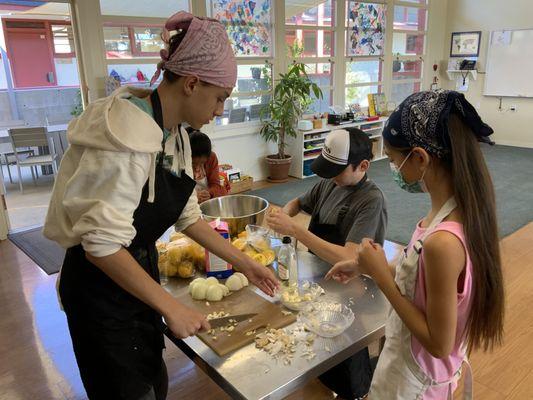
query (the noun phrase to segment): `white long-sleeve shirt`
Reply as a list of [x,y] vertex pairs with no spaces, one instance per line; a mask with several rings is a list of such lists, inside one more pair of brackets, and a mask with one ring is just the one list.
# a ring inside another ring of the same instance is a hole
[[[115,91],[112,96],[92,102],[85,112],[69,124],[67,133],[70,145],[63,158],[55,183],[43,231],[46,237],[55,241],[66,249],[81,243],[85,251],[96,257],[100,257],[113,254],[123,247],[129,246],[136,233],[133,223],[133,214],[139,203],[144,185],[149,182],[149,198],[153,198],[156,155],[160,151],[163,133],[152,117],[128,100],[131,96],[144,97],[149,95],[149,91],[125,87]],[[175,129],[168,138],[165,147],[166,153],[173,155],[172,170],[178,174],[183,171],[192,177],[192,164],[189,140],[186,132]],[[179,231],[185,229],[200,218],[200,211],[194,191],[174,227]],[[177,145],[177,135],[182,135],[183,147]]]

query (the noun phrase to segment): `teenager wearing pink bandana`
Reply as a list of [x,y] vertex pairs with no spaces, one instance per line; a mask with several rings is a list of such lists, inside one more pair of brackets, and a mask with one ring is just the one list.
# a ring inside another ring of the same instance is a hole
[[237,69],[233,53],[224,27],[217,21],[179,12],[166,21],[164,37],[167,44],[152,82],[163,72],[162,83],[153,91],[125,87],[89,105],[83,114],[69,124],[68,137],[71,145],[65,154],[56,180],[43,234],[65,247],[66,254],[58,283],[60,299],[66,314],[75,354],[84,386],[90,399],[166,399],[168,380],[162,354],[164,345],[162,315],[169,329],[176,337],[184,338],[210,328],[205,316],[177,301],[160,286],[155,241],[172,225],[240,270],[266,294],[272,295],[278,284],[272,273],[227,243],[202,220],[195,192],[189,138],[182,124],[186,123],[197,129],[223,113],[224,100],[230,96],[236,81]]

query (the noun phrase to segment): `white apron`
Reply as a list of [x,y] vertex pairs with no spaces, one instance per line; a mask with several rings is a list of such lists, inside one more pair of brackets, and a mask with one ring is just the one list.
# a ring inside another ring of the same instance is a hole
[[[422,370],[412,355],[411,346],[411,333],[394,309],[391,306],[386,324],[385,335],[386,339],[384,347],[379,357],[378,363],[374,374],[369,395],[371,400],[415,400],[422,399],[424,394],[430,386],[448,386],[448,400],[453,399],[453,383],[461,376],[461,367],[450,380],[442,382],[436,382]],[[402,294],[412,301],[414,297],[415,287],[418,273],[419,259],[422,248],[423,242],[433,231],[456,207],[455,200],[452,196],[443,206],[420,239],[410,249],[406,248],[403,256],[396,268],[395,281]],[[465,356],[466,372],[465,379],[464,398],[468,400],[472,399],[472,373],[468,361]]]

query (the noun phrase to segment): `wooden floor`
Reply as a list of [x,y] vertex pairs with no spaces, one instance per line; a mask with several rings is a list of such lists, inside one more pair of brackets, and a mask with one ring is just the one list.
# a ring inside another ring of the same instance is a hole
[[[0,400],[86,399],[85,394],[79,378],[67,330],[65,318],[57,304],[55,288],[56,275],[48,276],[23,253],[9,241],[1,241],[0,246]],[[533,245],[533,222],[502,241],[506,284],[507,306],[505,345],[490,354],[474,354],[471,360],[474,371],[476,400],[506,399],[511,400],[533,399]],[[170,378],[169,399],[230,399],[225,393],[174,346],[168,343],[165,356]],[[311,382],[288,398],[293,399],[332,399],[334,395],[316,381]]]

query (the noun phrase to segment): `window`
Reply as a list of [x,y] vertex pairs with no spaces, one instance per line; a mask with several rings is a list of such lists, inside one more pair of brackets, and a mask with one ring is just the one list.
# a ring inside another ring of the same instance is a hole
[[[297,25],[321,27],[334,27],[334,17],[335,13],[333,1],[331,0],[323,2],[318,1],[310,2],[304,2],[296,0],[287,0],[285,3],[285,21],[286,25]],[[316,3],[316,7],[309,8],[309,3]]]
[[156,63],[151,64],[108,64],[107,68],[109,76],[113,76],[123,84],[132,85],[141,85],[143,86],[149,82],[156,70]]
[[135,45],[134,47],[136,51],[136,53],[142,56],[147,55],[153,55],[158,56],[161,49],[164,48],[164,43],[161,38],[162,28],[158,27],[157,28],[151,27],[133,27],[133,34]]
[[129,31],[127,27],[113,27],[107,26],[103,28],[104,36],[104,40],[106,52],[106,58],[110,59],[117,58],[132,58],[131,45],[131,41],[129,35]]
[[66,58],[70,58],[75,57],[74,41],[73,36],[72,28],[70,24],[59,25],[55,24],[50,24],[51,29],[53,41],[54,57],[59,58],[63,57]]
[[350,105],[358,104],[362,107],[368,107],[368,94],[382,93],[382,87],[378,85],[366,85],[362,86],[350,86],[346,87],[345,92],[345,101],[347,106]]
[[188,11],[190,12],[190,7],[189,0],[156,0],[144,1],[136,0],[132,1],[116,0],[100,0],[100,4],[101,14],[107,16],[147,17],[166,18],[181,10]]
[[153,0],[147,1],[99,0],[103,23],[103,30],[105,53],[108,74],[114,77],[124,84],[148,87],[150,80],[156,69],[156,65],[159,60],[159,52],[164,46],[161,35],[166,19],[180,10],[191,12],[190,0]]
[[346,40],[347,50],[346,55],[351,56],[378,56],[383,55],[384,51],[386,5],[378,3],[373,3],[348,1],[346,14],[347,18],[347,24]]
[[[331,58],[335,56],[335,0],[304,2],[296,0],[286,0],[285,5],[285,42],[288,48],[295,47],[300,48],[296,55],[296,60],[305,64],[309,78],[319,86],[322,91],[323,99],[315,99],[309,106],[307,112],[318,113],[326,112],[332,104],[333,98],[332,92],[333,88],[333,66]],[[316,5],[313,7],[309,7],[311,3]]]
[[332,103],[333,95],[333,69],[331,63],[311,63],[313,64],[305,63],[306,71],[310,80],[317,84],[321,88],[323,97],[321,99],[317,99],[312,96],[314,99],[313,103],[309,107],[308,112],[319,113],[327,112]]
[[409,83],[397,83],[392,85],[391,100],[398,105],[406,98],[410,95],[421,90],[421,82],[411,82]]
[[129,25],[125,24],[121,25],[109,25],[104,26],[104,40],[107,59],[158,57],[160,49],[164,48],[164,43],[161,38],[162,27],[158,26],[149,26]]
[[423,57],[425,53],[425,46],[427,23],[427,2],[424,0],[416,0],[406,1],[413,4],[413,6],[405,6],[406,0],[404,0],[399,4],[395,4],[394,9],[393,37],[392,50],[393,55],[391,101],[398,104],[411,94],[421,90],[423,63]]
[[346,1],[346,47],[345,74],[345,106],[357,104],[361,107],[368,107],[368,94],[381,93],[383,78],[383,60],[385,45],[386,5],[381,3],[373,2],[364,2]]
[[426,5],[427,4],[427,0],[402,0],[403,3],[413,3],[422,5]]
[[285,41],[288,47],[293,46],[295,42],[300,46],[303,47],[302,58],[313,58],[330,57],[334,56],[334,29],[335,1],[331,0],[320,2],[316,1],[317,5],[311,8],[299,1],[293,0],[289,0],[285,2],[285,22],[286,20]]
[[259,121],[262,111],[270,101],[272,88],[272,65],[271,61],[273,56],[273,16],[272,6],[273,0],[257,0],[253,1],[243,0],[208,0],[206,4],[209,15],[222,23],[225,27],[236,56],[238,66],[237,83],[232,95],[225,103],[223,116],[216,118],[216,125],[253,121]]
[[261,112],[270,101],[272,88],[272,69],[270,64],[248,64],[238,64],[237,83],[231,97],[226,100],[224,107],[224,112],[222,116],[216,118],[215,125],[226,125],[229,123],[256,121],[260,120]]
[[229,37],[237,57],[268,57],[272,56],[272,45],[273,41],[272,26],[272,0],[257,0],[253,1],[245,0],[235,0],[231,1],[223,0],[210,0],[208,3],[208,9],[212,18],[219,20],[226,28]]

